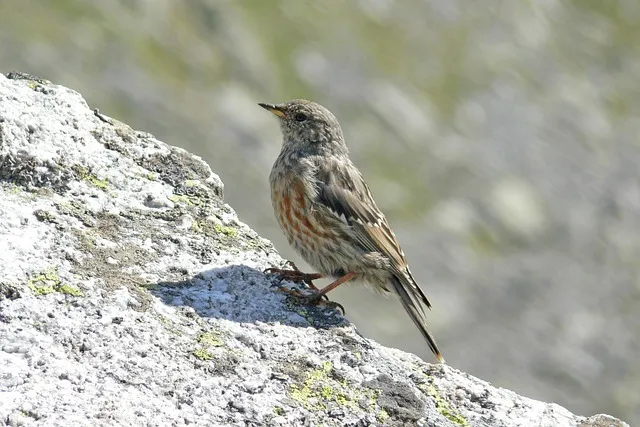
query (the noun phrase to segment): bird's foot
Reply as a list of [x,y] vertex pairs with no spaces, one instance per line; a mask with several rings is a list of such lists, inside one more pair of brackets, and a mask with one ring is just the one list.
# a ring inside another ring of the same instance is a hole
[[311,305],[316,305],[321,306],[328,307],[335,310],[339,310],[344,316],[346,313],[344,307],[340,303],[330,300],[326,294],[315,291],[311,295],[308,294],[301,297],[299,299],[302,304]]
[[283,280],[287,280],[291,281],[295,283],[304,283],[310,288],[314,290],[318,290],[318,288],[313,284],[313,280],[319,279],[325,277],[321,274],[317,273],[304,273],[300,271],[297,267],[292,261],[288,261],[288,262],[292,269],[268,268],[263,271],[264,274],[276,274]]
[[323,275],[316,273],[304,273],[299,271],[293,270],[289,270],[274,268],[269,268],[264,271],[265,274],[276,274],[280,276],[281,280],[287,280],[291,281],[295,283],[303,283],[307,285],[312,289],[317,290],[317,288],[312,281],[323,277]]
[[307,304],[321,304],[330,306],[335,309],[339,308],[342,313],[345,314],[344,307],[338,303],[329,300],[326,294],[332,290],[347,282],[351,281],[357,277],[357,273],[353,272],[349,272],[325,287],[321,290],[314,290],[312,294],[305,297],[304,302]]
[[326,292],[322,292],[313,284],[313,280],[324,278],[324,275],[317,273],[302,273],[293,262],[289,261],[288,262],[292,269],[269,268],[264,270],[263,274],[276,274],[281,280],[288,280],[295,283],[301,283],[305,285],[310,289],[312,293],[302,291],[295,288],[291,289],[280,285],[281,284],[274,285],[278,291],[286,294],[294,298],[301,304],[323,306],[339,310],[345,315],[344,307],[340,304],[329,300]]
[[339,310],[344,316],[345,312],[344,307],[339,303],[330,300],[326,294],[322,294],[318,291],[304,292],[294,288],[293,289],[282,286],[278,286],[276,291],[286,294],[295,300],[299,305],[307,305],[327,307],[335,310]]

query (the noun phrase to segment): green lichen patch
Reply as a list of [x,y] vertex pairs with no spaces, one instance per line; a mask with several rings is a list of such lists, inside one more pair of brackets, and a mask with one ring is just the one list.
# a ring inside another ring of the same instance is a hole
[[323,363],[322,367],[308,372],[302,382],[292,384],[289,391],[290,397],[301,404],[306,408],[310,410],[321,411],[326,411],[336,407],[340,407],[347,408],[353,411],[361,410],[365,408],[368,410],[374,410],[376,406],[376,402],[378,394],[375,390],[351,384],[344,380],[337,380],[332,362],[327,361]]
[[427,386],[426,384],[419,387],[426,390],[427,394],[435,400],[437,410],[445,417],[457,425],[465,427],[470,427],[470,425],[464,416],[454,407],[450,403],[445,397],[444,398],[434,384],[430,384]]
[[81,290],[71,285],[62,282],[58,273],[57,268],[51,268],[29,279],[28,286],[36,296],[42,296],[57,292],[68,295],[79,297],[84,295]]
[[233,228],[234,227],[225,226],[221,224],[216,224],[215,227],[216,232],[223,234],[230,237],[236,237],[238,233],[237,229]]
[[213,359],[214,357],[212,353],[205,348],[196,348],[192,353],[195,357],[203,361],[209,361]]
[[68,295],[70,295],[78,297],[84,296],[83,292],[79,289],[68,284],[63,283],[59,286],[58,291],[59,292]]
[[215,331],[213,332],[205,332],[200,334],[197,339],[198,343],[206,346],[219,347],[225,344],[220,335],[219,332]]
[[208,361],[212,360],[216,357],[214,353],[216,348],[224,346],[224,341],[219,331],[215,330],[211,331],[206,331],[199,334],[196,339],[196,348],[191,352],[195,357],[203,361]]
[[29,288],[33,291],[36,296],[41,296],[49,294],[56,292],[56,286],[59,286],[61,284],[60,279],[56,270],[53,269],[37,275],[29,280],[28,283]]
[[229,237],[238,237],[238,230],[233,227],[225,226],[208,218],[195,221],[192,227],[192,231],[216,238],[222,235]]
[[283,408],[279,406],[275,406],[273,409],[274,414],[278,416],[281,416],[285,414],[286,412]]
[[103,191],[107,189],[109,185],[108,180],[99,178],[94,174],[87,168],[83,166],[79,165],[75,165],[71,168],[77,175],[79,179],[83,180],[88,182],[97,188],[101,189]]
[[376,417],[377,421],[383,424],[390,418],[390,416],[386,410],[382,409],[376,414]]
[[189,206],[198,206],[203,202],[199,198],[195,196],[191,196],[183,194],[173,194],[167,198],[174,203],[179,204],[183,204]]

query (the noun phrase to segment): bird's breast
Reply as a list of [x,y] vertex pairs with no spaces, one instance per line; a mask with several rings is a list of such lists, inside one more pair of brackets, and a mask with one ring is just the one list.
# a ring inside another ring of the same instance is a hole
[[271,192],[273,209],[277,220],[290,245],[306,258],[311,254],[317,254],[326,250],[337,243],[339,232],[329,218],[324,218],[320,209],[314,205],[310,188],[300,177],[288,177],[282,174],[277,174],[271,178]]

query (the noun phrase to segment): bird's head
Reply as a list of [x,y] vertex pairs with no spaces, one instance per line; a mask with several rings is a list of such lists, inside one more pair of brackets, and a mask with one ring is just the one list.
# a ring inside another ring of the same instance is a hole
[[279,118],[285,145],[292,144],[299,145],[299,148],[306,148],[315,152],[318,148],[329,149],[345,148],[342,131],[337,119],[329,110],[314,102],[303,100],[293,100],[280,104],[273,104],[259,103],[260,106],[271,112]]

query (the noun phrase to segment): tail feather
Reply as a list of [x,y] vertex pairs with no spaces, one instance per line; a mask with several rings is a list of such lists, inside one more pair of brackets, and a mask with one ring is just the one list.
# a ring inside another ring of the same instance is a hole
[[399,297],[402,304],[412,320],[418,328],[427,342],[431,350],[436,357],[439,363],[445,364],[445,361],[435,341],[427,327],[426,320],[426,314],[422,304],[430,309],[430,305],[423,292],[415,282],[413,278],[403,274],[393,276],[391,281],[395,290]]

